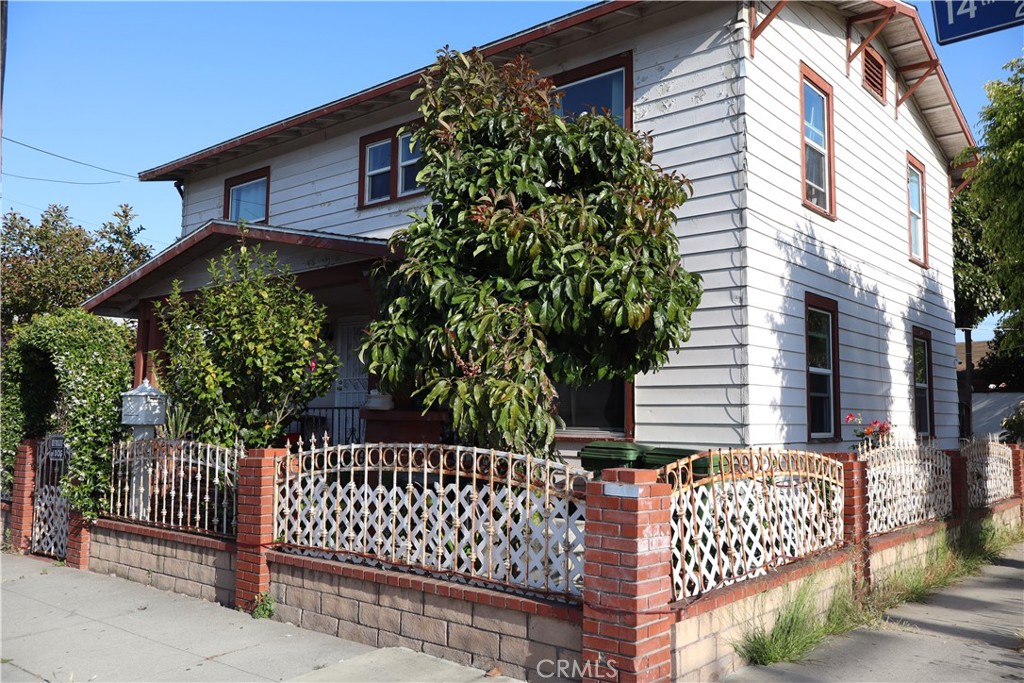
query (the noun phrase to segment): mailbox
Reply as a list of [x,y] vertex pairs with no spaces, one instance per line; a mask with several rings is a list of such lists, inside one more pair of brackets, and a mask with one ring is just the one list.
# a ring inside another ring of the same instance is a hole
[[142,384],[132,390],[122,393],[122,423],[126,425],[139,426],[152,426],[165,424],[166,416],[167,397],[165,393],[150,385],[148,379],[144,379]]

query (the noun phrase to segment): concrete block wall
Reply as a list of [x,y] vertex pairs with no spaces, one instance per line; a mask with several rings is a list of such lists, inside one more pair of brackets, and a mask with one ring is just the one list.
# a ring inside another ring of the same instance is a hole
[[235,551],[233,542],[102,519],[92,525],[88,564],[90,570],[99,573],[115,575],[135,582],[233,607],[235,602]]
[[9,501],[2,501],[0,504],[0,537],[5,543],[8,542],[11,531],[11,505]]
[[848,551],[835,551],[790,565],[765,575],[716,590],[679,609],[671,632],[672,648],[672,681],[713,681],[745,665],[745,661],[734,651],[734,644],[752,627],[771,628],[777,619],[780,609],[790,602],[803,584],[808,581],[818,613],[824,614],[838,591],[850,591],[852,587],[852,559]]
[[484,670],[498,667],[504,675],[525,680],[548,680],[538,673],[553,670],[557,662],[568,662],[569,670],[582,671],[581,658],[582,636],[582,612],[577,606],[512,595],[412,574],[404,574],[281,553],[270,552],[270,593],[277,607],[274,619],[377,647],[402,647]]

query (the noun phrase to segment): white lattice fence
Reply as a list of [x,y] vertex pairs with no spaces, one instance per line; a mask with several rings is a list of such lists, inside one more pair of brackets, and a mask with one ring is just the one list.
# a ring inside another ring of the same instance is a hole
[[987,507],[993,503],[1013,496],[1013,479],[1012,450],[1008,445],[999,443],[993,439],[973,440],[961,447],[961,455],[966,459],[969,503],[971,508]]
[[278,493],[275,537],[283,550],[324,552],[339,559],[410,568],[555,595],[578,596],[582,591],[585,503],[585,484],[591,474],[554,461],[492,450],[458,446],[411,444],[320,444],[314,442],[306,446],[300,443],[278,461],[276,480]]
[[927,443],[919,443],[907,436],[884,435],[876,442],[861,445],[858,452],[859,459],[866,461],[869,522],[868,534],[877,534],[949,515],[952,509],[952,502],[949,455]]
[[235,479],[238,459],[245,457],[245,449],[241,445],[226,447],[191,441],[158,439],[141,439],[118,443],[113,446],[111,486],[106,516],[140,523],[210,534],[234,535],[236,525],[236,500]]
[[673,486],[673,580],[675,599],[696,596],[721,586],[764,574],[770,569],[841,544],[843,528],[843,465],[820,454],[800,451],[776,451],[766,449],[712,451],[679,460],[660,469],[660,479]]

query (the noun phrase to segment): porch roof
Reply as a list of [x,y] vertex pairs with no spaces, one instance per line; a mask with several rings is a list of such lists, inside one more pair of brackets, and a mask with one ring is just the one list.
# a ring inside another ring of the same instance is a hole
[[[218,251],[239,238],[241,233],[237,224],[222,220],[211,220],[162,251],[133,271],[83,303],[85,309],[96,314],[118,317],[134,317],[139,301],[153,295],[151,290],[162,282],[168,282],[178,276],[183,268],[198,263],[202,264]],[[246,240],[284,246],[313,253],[326,252],[335,258],[320,258],[318,263],[309,262],[306,271],[348,263],[384,259],[391,255],[386,240],[308,231],[265,225],[246,226]]]

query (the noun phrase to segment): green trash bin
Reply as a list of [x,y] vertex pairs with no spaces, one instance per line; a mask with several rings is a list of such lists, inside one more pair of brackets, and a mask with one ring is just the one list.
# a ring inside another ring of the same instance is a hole
[[[705,452],[705,450],[670,447],[652,447],[642,456],[641,467],[649,469],[659,468],[681,459]],[[721,459],[719,455],[709,455],[705,457],[698,458],[692,462],[692,470],[694,478],[702,478],[708,476],[713,470],[716,474],[721,471]]]
[[579,452],[582,468],[599,474],[602,469],[617,468],[632,468],[638,466],[638,462],[647,451],[649,447],[629,442],[603,441],[593,441],[584,446]]

